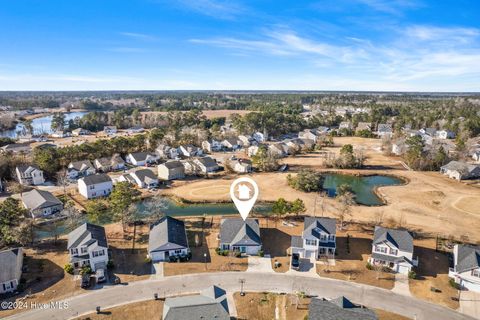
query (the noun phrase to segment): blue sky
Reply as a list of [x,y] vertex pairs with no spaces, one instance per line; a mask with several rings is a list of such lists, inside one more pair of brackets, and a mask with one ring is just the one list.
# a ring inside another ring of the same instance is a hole
[[323,90],[436,91],[480,91],[480,1],[472,0],[333,0],[305,1],[259,0],[255,1],[187,0],[17,0],[0,0],[0,90],[133,90],[194,89]]

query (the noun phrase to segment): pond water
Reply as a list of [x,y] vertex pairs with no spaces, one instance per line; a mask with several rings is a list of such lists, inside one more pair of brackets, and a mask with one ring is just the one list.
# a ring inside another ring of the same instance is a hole
[[[221,203],[191,204],[180,204],[168,198],[163,198],[165,207],[162,211],[167,215],[172,216],[184,217],[187,216],[201,216],[205,215],[209,216],[216,215],[239,215],[233,203]],[[55,233],[59,235],[65,234],[69,232],[68,223],[65,219],[54,224],[36,227],[35,232],[35,239],[37,240],[54,236]],[[147,200],[137,203],[139,219],[144,218],[148,218],[150,215],[145,206],[145,201],[149,201]],[[269,215],[272,206],[268,204],[257,204],[254,208],[255,212],[260,214]],[[103,225],[113,222],[108,216],[103,219],[94,223]],[[83,221],[89,221],[88,216],[85,215]]]
[[[53,115],[41,117],[32,120],[33,134],[36,135],[44,134],[48,134],[52,133],[51,125],[53,117]],[[24,125],[22,123],[18,123],[15,129],[12,130],[0,131],[0,137],[5,137],[16,138],[20,132],[20,136],[21,135],[26,133]],[[64,113],[66,122],[73,120],[78,117],[80,118],[89,112],[81,112],[79,111],[77,112]]]
[[390,176],[379,175],[367,176],[359,176],[340,174],[324,174],[325,179],[323,186],[329,197],[335,197],[337,187],[343,184],[349,184],[355,194],[355,202],[362,205],[372,206],[383,205],[383,201],[375,194],[374,189],[379,186],[387,186],[400,185],[404,183],[402,179]]

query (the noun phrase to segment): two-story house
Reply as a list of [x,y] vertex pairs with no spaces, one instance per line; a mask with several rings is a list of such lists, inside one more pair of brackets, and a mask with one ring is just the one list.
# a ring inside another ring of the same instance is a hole
[[88,223],[83,224],[68,234],[68,241],[67,248],[69,252],[70,262],[74,268],[81,268],[84,266],[90,266],[93,272],[99,269],[106,269],[108,261],[108,245],[104,227]]
[[222,143],[214,139],[210,140],[206,140],[202,142],[202,149],[206,152],[211,152],[220,151],[222,148]]
[[213,158],[209,157],[202,157],[193,160],[194,165],[195,165],[199,172],[205,174],[217,171],[219,170],[219,167],[217,163]]
[[38,168],[37,166],[33,165],[20,165],[16,167],[16,172],[17,178],[20,184],[25,185],[40,185],[44,183],[45,183],[44,174],[43,176],[43,171]]
[[158,155],[145,152],[138,152],[136,153],[132,153],[128,154],[126,158],[126,162],[135,166],[146,166],[155,162],[158,160]]
[[100,158],[94,160],[94,165],[98,172],[104,172],[102,173],[113,171],[125,170],[125,161],[121,158],[119,154],[114,154],[113,156]]
[[179,256],[187,256],[189,253],[189,247],[184,223],[182,220],[178,220],[169,216],[165,216],[150,227],[148,250],[149,257],[155,262],[160,261],[168,261],[170,257]]
[[0,251],[0,294],[11,292],[13,292],[16,290],[21,278],[23,263],[23,248],[14,248]]
[[[127,181],[132,182],[138,186],[140,188],[154,188],[158,186],[159,181],[157,177],[152,170],[148,169],[141,169],[131,172],[127,175],[123,176],[118,180],[121,181]],[[132,179],[125,177],[129,175]],[[125,180],[121,179],[124,178]]]
[[33,218],[44,217],[60,212],[63,208],[63,203],[52,194],[45,190],[41,190],[33,189],[32,191],[24,193],[22,196],[22,201],[24,206],[30,213]]
[[182,179],[185,177],[185,169],[183,164],[179,161],[167,161],[167,162],[159,165],[158,168],[158,177],[163,180],[167,180]]
[[407,274],[411,271],[412,267],[418,265],[418,259],[413,259],[413,254],[414,248],[412,235],[407,230],[390,229],[378,226],[375,226],[374,237],[372,244],[372,254],[368,261],[373,265],[381,265],[389,268],[393,271],[398,273]]
[[67,174],[70,179],[75,179],[81,177],[92,175],[96,173],[96,169],[95,168],[89,160],[81,160],[83,161],[78,161],[72,162],[68,165]]
[[108,196],[111,192],[113,188],[113,183],[111,179],[108,175],[104,174],[98,174],[87,176],[78,180],[78,189],[79,193],[87,199],[89,199]]
[[259,224],[257,219],[248,219],[244,220],[240,218],[225,218],[227,219],[222,219],[220,227],[219,248],[225,250],[237,251],[243,254],[256,255],[262,248]]
[[335,259],[336,243],[336,219],[322,217],[318,218],[314,217],[305,217],[304,222],[304,229],[301,236],[292,236],[291,243],[291,249],[292,253],[298,253],[300,257],[309,259],[312,258],[318,259],[325,257],[329,259]]
[[156,153],[160,159],[175,159],[179,156],[179,152],[177,148],[171,147],[167,145],[163,144],[160,144],[156,149]]
[[478,292],[480,292],[480,246],[458,244],[454,246],[453,254],[454,258],[454,267],[449,269],[449,277],[453,278],[457,284],[466,289]]

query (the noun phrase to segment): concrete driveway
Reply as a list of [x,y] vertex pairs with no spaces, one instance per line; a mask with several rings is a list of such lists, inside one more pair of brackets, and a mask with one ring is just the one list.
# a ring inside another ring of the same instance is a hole
[[295,275],[299,275],[315,277],[320,277],[317,273],[316,264],[316,262],[314,258],[310,259],[306,259],[302,258],[300,260],[299,269],[297,270],[292,269],[290,263],[290,269],[287,273]]
[[155,262],[157,263],[152,263],[152,276],[149,278],[153,279],[156,279],[163,278],[164,274],[164,262]]
[[247,272],[274,272],[272,268],[271,259],[269,255],[265,255],[264,257],[254,256],[249,256],[248,259],[248,265]]
[[470,316],[476,319],[480,319],[480,293],[479,293],[472,291],[461,291],[460,296],[460,306],[458,310],[460,312]]
[[392,288],[392,291],[396,293],[405,295],[410,296],[411,296],[411,294],[409,288],[409,282],[408,275],[402,274],[400,273],[396,273],[395,276],[394,288]]
[[389,290],[361,284],[339,280],[319,277],[315,278],[282,273],[250,272],[217,272],[213,273],[192,274],[166,277],[158,280],[148,280],[133,282],[128,284],[108,287],[72,297],[60,302],[69,303],[66,307],[26,310],[5,319],[13,319],[35,320],[40,319],[70,319],[94,312],[97,305],[104,309],[130,303],[144,301],[153,299],[155,292],[161,297],[174,296],[197,293],[213,284],[219,286],[228,292],[240,292],[240,280],[243,280],[245,292],[269,292],[280,293],[302,291],[309,295],[328,298],[334,298],[344,295],[355,303],[361,304],[371,308],[376,308],[399,314],[412,319],[416,316],[416,320],[471,320],[475,318],[457,312],[451,309],[419,299],[397,294]]

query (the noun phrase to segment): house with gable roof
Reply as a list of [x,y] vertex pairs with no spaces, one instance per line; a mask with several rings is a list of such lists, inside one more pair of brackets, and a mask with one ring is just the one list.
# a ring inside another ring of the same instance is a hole
[[312,299],[309,306],[308,319],[311,320],[377,320],[378,318],[374,311],[359,305],[354,304],[350,300],[343,296],[330,300],[323,298],[324,299],[316,298]]
[[187,256],[190,252],[185,226],[183,221],[174,218],[170,216],[165,216],[150,227],[148,250],[149,257],[155,262],[162,261],[169,261],[170,257],[176,257]]
[[108,246],[107,239],[104,227],[89,223],[85,223],[80,226],[68,234],[68,242],[67,247],[70,257],[70,262],[74,268],[81,268],[84,266],[90,266],[93,272],[99,269],[106,269],[108,261]]
[[336,243],[336,219],[323,217],[318,218],[314,217],[305,217],[304,222],[304,229],[301,236],[292,236],[291,243],[291,247],[292,253],[298,253],[300,257],[309,259],[312,258],[319,259],[326,256],[329,259],[335,259]]
[[461,244],[456,244],[453,251],[454,261],[454,267],[449,269],[449,277],[453,278],[457,284],[466,289],[478,292],[480,292],[480,246],[467,245]]
[[372,244],[372,254],[368,261],[373,265],[382,265],[391,269],[392,271],[404,274],[408,274],[414,266],[418,266],[418,258],[414,259],[413,254],[414,248],[412,235],[406,230],[392,229],[376,226],[374,233],[374,238]]
[[262,245],[260,235],[260,227],[257,219],[246,219],[245,221],[241,218],[226,218],[221,220],[219,240],[219,248],[223,250],[229,250],[239,252],[243,254],[256,255],[262,249]]

